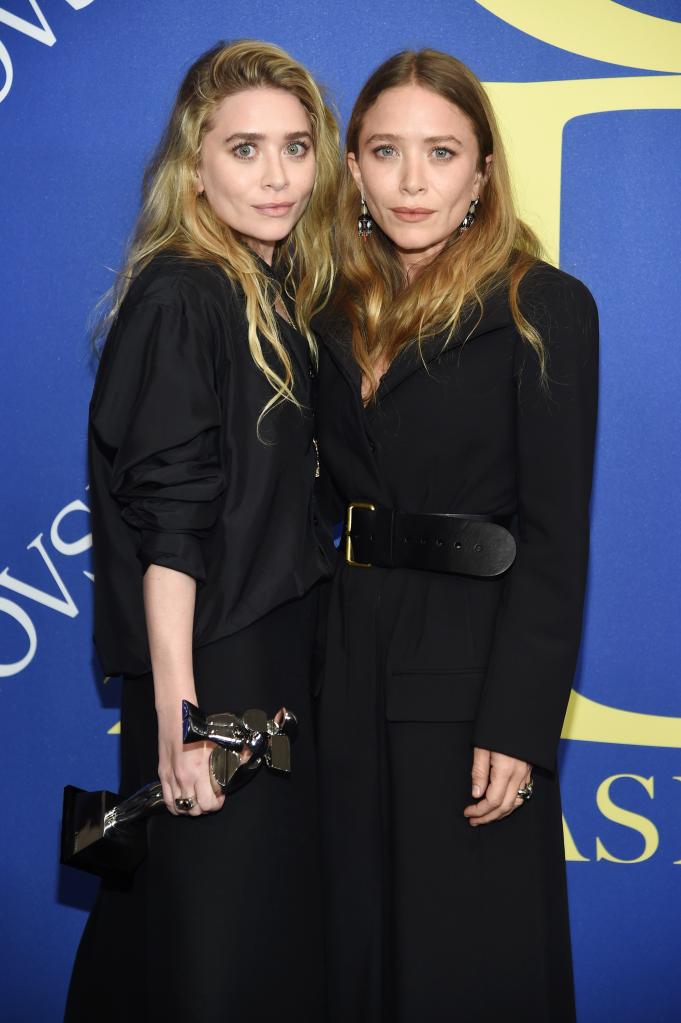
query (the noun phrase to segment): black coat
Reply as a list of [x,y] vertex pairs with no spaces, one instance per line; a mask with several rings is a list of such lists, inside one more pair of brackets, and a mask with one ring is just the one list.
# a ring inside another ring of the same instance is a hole
[[[548,355],[548,387],[542,386],[536,354],[515,330],[504,290],[487,300],[482,318],[470,316],[444,350],[442,337],[424,343],[422,362],[414,349],[399,355],[381,382],[376,402],[365,409],[346,331],[324,327],[320,367],[318,431],[323,473],[341,503],[363,501],[411,512],[450,512],[516,516],[517,557],[512,568],[498,581],[404,569],[354,568],[340,561],[331,592],[326,667],[319,702],[321,770],[325,795],[331,1000],[337,1019],[409,1021],[456,1005],[462,1019],[564,1020],[573,1013],[559,790],[552,770],[578,652],[588,551],[588,524],[597,401],[597,312],[587,288],[566,274],[540,263],[523,281],[520,300],[525,315],[541,333]],[[535,797],[506,820],[472,829],[461,815],[470,798],[470,773],[473,745],[509,754],[535,764]],[[490,975],[499,977],[499,994],[479,986]]]

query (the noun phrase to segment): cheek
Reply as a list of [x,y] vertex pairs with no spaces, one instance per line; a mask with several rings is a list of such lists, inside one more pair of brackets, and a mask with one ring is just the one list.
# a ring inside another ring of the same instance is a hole
[[296,164],[294,174],[290,175],[296,183],[302,195],[310,195],[315,185],[316,173],[316,163],[314,159],[308,159],[297,165]]
[[251,181],[251,174],[239,165],[230,164],[223,167],[215,180],[215,193],[219,202],[235,207],[248,200],[253,188]]
[[393,195],[395,186],[396,170],[395,165],[390,164],[382,167],[372,166],[368,173],[363,174],[364,193],[378,206],[392,204]]
[[457,211],[464,205],[467,209],[475,189],[475,171],[471,171],[467,168],[454,168],[452,172],[443,177],[440,184],[441,194],[445,200],[445,204],[450,211]]

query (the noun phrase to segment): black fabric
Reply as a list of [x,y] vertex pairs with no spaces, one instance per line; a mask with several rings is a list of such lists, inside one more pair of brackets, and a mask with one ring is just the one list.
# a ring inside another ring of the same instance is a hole
[[[292,773],[288,778],[263,769],[250,783],[229,797],[221,811],[197,818],[175,817],[160,810],[148,826],[149,854],[129,890],[105,881],[82,938],[73,973],[65,1019],[69,1023],[230,1023],[235,1020],[269,1021],[323,1020],[324,976],[316,777],[310,705],[311,670],[318,602],[318,586],[301,599],[284,604],[240,632],[194,651],[194,666],[199,703],[208,713],[257,707],[272,715],[282,704],[297,713],[300,731],[292,746]],[[129,794],[157,774],[157,728],[151,675],[123,681],[122,733],[122,793]]]
[[[347,330],[330,320],[321,325],[318,437],[328,506],[340,517],[343,504],[358,500],[412,513],[473,511],[487,515],[516,517],[517,560],[501,579],[483,579],[410,569],[352,568],[339,556],[329,598],[326,663],[318,703],[331,1020],[359,1023],[413,1023],[426,1017],[490,1023],[507,1018],[532,1023],[568,1023],[574,1014],[560,798],[555,756],[579,646],[588,550],[588,518],[596,417],[598,328],[596,306],[584,285],[562,272],[540,263],[521,283],[521,309],[542,335],[548,355],[548,387],[542,385],[535,351],[517,334],[503,289],[488,297],[482,319],[474,310],[447,347],[441,336],[399,356],[383,378],[375,403],[362,407],[359,371],[351,358]],[[472,749],[476,744],[535,764],[535,795],[506,820],[472,829],[462,815],[471,798]]]
[[140,675],[150,670],[142,597],[142,575],[151,562],[185,572],[198,580],[193,644],[198,647],[240,630],[283,602],[302,595],[330,572],[330,538],[320,525],[314,494],[316,455],[313,444],[312,379],[307,341],[280,317],[279,330],[292,358],[295,392],[302,410],[285,401],[261,421],[261,440],[257,434],[258,417],[274,393],[249,353],[244,294],[215,267],[170,255],[158,256],[133,283],[104,346],[90,409],[89,451],[95,574],[95,643],[106,674]]

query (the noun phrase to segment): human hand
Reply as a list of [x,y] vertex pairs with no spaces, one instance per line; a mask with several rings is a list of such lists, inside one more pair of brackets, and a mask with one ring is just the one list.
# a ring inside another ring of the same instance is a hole
[[[204,813],[215,812],[222,808],[225,798],[214,781],[210,769],[209,761],[214,744],[205,742],[182,744],[181,701],[176,699],[170,707],[157,707],[159,746],[159,758],[158,773],[162,788],[165,805],[172,814],[198,816]],[[194,804],[190,810],[178,810],[175,801],[181,798],[190,799]]]
[[532,769],[530,764],[507,755],[475,747],[474,752],[472,775],[472,795],[480,801],[465,808],[464,815],[473,827],[501,819],[507,816],[524,803],[517,791],[529,783]]

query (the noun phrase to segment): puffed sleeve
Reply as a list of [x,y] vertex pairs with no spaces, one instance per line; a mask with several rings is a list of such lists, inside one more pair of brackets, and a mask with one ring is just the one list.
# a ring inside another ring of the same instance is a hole
[[205,305],[192,289],[177,280],[172,286],[156,287],[142,297],[117,323],[105,346],[93,404],[92,423],[99,440],[112,452],[111,492],[119,504],[123,519],[138,535],[138,556],[145,569],[152,563],[176,569],[202,582],[206,575],[201,542],[209,534],[219,515],[225,482],[220,449],[221,406],[216,387],[216,330]]
[[553,770],[579,648],[589,545],[589,509],[594,453],[598,379],[598,316],[593,297],[582,283],[564,273],[548,267],[531,273],[521,287],[521,309],[541,334],[548,354],[548,388],[542,388],[536,354],[524,340],[518,338],[516,352],[517,413],[516,435],[518,540],[516,560],[506,579],[474,735],[474,744]]

